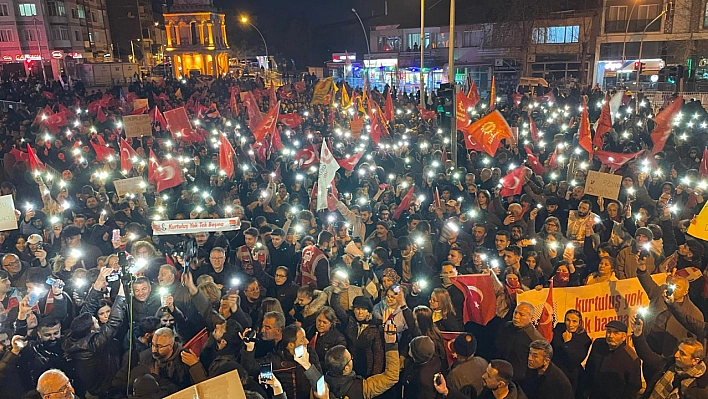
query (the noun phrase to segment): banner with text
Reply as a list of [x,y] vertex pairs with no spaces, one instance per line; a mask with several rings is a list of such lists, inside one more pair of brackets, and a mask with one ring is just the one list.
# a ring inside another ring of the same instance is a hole
[[[593,339],[605,336],[605,325],[610,321],[618,319],[629,325],[629,318],[637,313],[637,308],[648,305],[650,301],[646,293],[637,278],[622,280],[577,287],[553,288],[553,296],[557,311],[557,318],[559,322],[563,321],[566,311],[572,309],[580,311],[583,317],[583,326],[589,335]],[[531,290],[517,295],[518,302],[527,301],[535,305],[534,322],[540,317],[548,295],[548,289],[541,290]],[[666,274],[656,274],[651,276],[658,285],[665,284]]]
[[144,193],[147,186],[145,180],[141,176],[137,177],[114,180],[113,182],[116,192],[118,196],[122,196],[129,193],[132,194]]
[[18,229],[17,218],[15,214],[15,209],[13,200],[12,195],[6,195],[0,197],[0,231],[6,231]]
[[133,137],[152,136],[152,126],[150,116],[146,114],[142,114],[140,115],[129,115],[123,116],[123,125],[126,137],[127,138]]
[[225,219],[204,219],[182,220],[176,220],[154,221],[152,223],[153,235],[173,235],[189,233],[194,233],[208,231],[230,231],[240,229],[241,224],[239,218],[229,218]]

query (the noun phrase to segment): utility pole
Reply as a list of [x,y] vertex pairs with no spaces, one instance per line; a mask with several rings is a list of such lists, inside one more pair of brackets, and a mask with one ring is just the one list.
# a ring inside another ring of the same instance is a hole
[[457,168],[457,154],[458,150],[457,135],[456,101],[456,97],[457,89],[455,80],[456,72],[454,64],[454,53],[455,21],[455,0],[450,0],[450,17],[448,57],[449,57],[448,66],[448,80],[450,85],[451,85],[453,97],[452,102],[453,102],[453,106],[451,126],[451,154],[454,167]]
[[420,103],[420,108],[424,109],[426,108],[424,90],[424,85],[425,75],[423,70],[424,66],[424,42],[425,26],[424,22],[425,10],[425,0],[420,0],[420,12],[421,16],[420,27],[419,50],[420,48],[420,75],[419,79]]

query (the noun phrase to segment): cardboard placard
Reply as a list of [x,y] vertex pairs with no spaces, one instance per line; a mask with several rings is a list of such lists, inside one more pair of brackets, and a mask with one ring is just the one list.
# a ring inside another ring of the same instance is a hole
[[149,114],[143,114],[141,115],[129,115],[123,116],[123,128],[125,132],[127,138],[133,137],[152,136],[152,126]]
[[0,196],[0,231],[5,231],[18,229],[17,219],[15,213],[14,201],[11,195]]
[[359,118],[361,119],[352,120],[350,123],[351,130],[352,136],[353,138],[358,139],[360,136],[364,126],[363,119],[364,118]]
[[617,200],[619,195],[620,188],[622,181],[622,176],[594,171],[588,171],[585,187],[585,194],[589,195],[593,195],[604,198]]
[[234,370],[225,374],[215,377],[189,387],[172,395],[166,397],[165,399],[219,399],[230,398],[241,399],[246,397],[238,371]]
[[148,106],[148,99],[138,98],[133,101],[133,110],[136,110],[142,108],[147,108]]
[[144,179],[141,177],[135,177],[131,178],[115,180],[113,182],[116,192],[118,196],[122,196],[129,193],[133,194],[144,193],[147,186]]

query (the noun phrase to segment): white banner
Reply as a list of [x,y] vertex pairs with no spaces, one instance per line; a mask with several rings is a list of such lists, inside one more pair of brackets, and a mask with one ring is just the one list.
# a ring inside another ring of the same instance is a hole
[[8,195],[0,197],[0,231],[6,231],[18,229],[17,219],[15,213],[15,209],[13,200],[12,195]]
[[182,220],[176,220],[154,221],[152,223],[153,235],[173,235],[189,233],[220,231],[230,231],[240,229],[241,224],[239,218],[229,218],[227,219],[204,219]]
[[147,185],[142,177],[134,177],[132,178],[114,180],[113,182],[116,192],[118,196],[122,196],[129,193],[132,194],[145,193]]

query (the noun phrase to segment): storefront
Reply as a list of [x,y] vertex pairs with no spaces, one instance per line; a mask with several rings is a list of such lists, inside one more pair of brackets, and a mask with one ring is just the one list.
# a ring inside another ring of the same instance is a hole
[[[636,83],[637,75],[639,67],[638,60],[633,59],[624,61],[619,60],[599,61],[597,67],[595,77],[595,84],[599,84],[604,88],[611,88],[617,86],[624,86],[632,88]],[[642,59],[642,68],[639,78],[640,85],[645,89],[655,88],[657,84],[659,71],[665,67],[665,63],[662,59],[655,58],[651,59]]]

